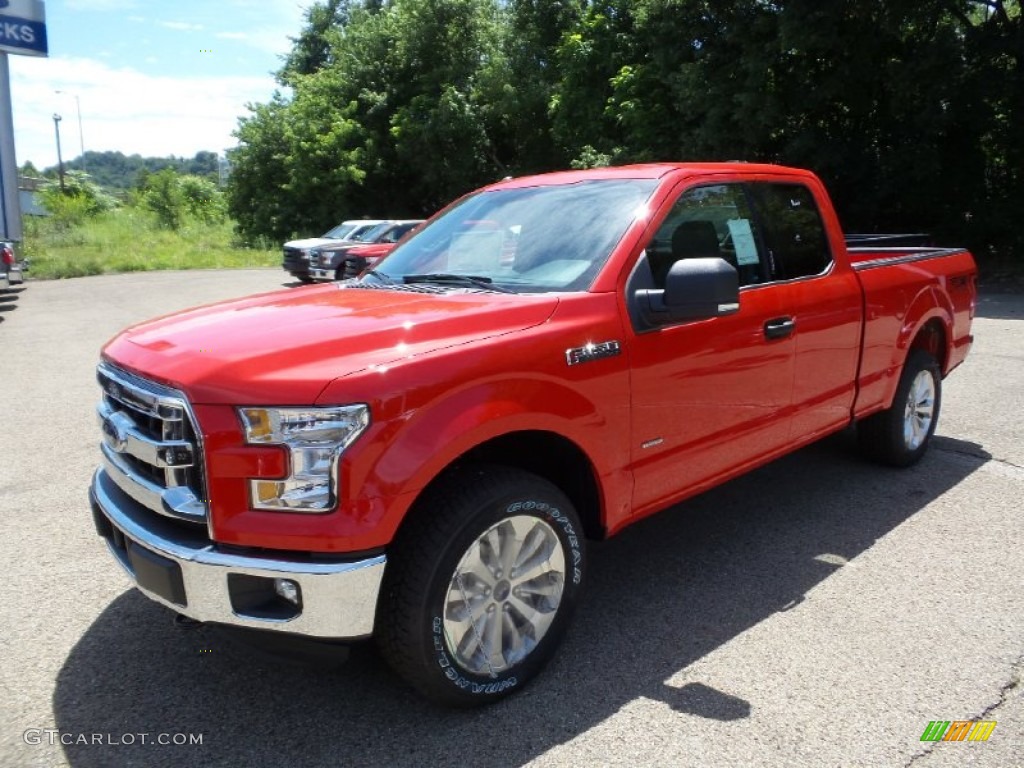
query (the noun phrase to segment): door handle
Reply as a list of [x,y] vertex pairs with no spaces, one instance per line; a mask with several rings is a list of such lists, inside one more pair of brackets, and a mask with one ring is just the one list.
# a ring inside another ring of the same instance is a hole
[[788,337],[793,331],[795,327],[795,318],[788,316],[783,317],[774,318],[765,322],[764,327],[764,334],[767,339],[778,339]]

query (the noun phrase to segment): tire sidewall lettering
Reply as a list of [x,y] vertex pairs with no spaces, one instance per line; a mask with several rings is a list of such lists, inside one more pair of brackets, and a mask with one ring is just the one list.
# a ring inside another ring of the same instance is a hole
[[513,675],[487,682],[478,682],[471,680],[460,673],[453,662],[449,658],[444,649],[443,628],[443,620],[438,616],[434,616],[432,623],[433,647],[437,650],[436,659],[438,666],[443,670],[443,674],[446,679],[463,691],[477,695],[492,695],[501,693],[518,685],[518,679]]

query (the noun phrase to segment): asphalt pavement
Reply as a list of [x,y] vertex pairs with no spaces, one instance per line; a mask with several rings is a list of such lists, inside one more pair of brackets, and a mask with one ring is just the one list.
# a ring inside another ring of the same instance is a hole
[[[976,344],[966,363],[945,381],[943,410],[932,450],[918,466],[898,472],[860,460],[849,433],[839,434],[626,530],[621,536],[592,548],[591,582],[567,642],[543,675],[523,692],[486,710],[450,711],[427,705],[395,678],[369,646],[356,647],[345,665],[283,663],[208,627],[183,631],[168,610],[137,594],[93,530],[85,491],[98,458],[94,367],[103,341],[133,322],[186,307],[283,287],[285,274],[270,270],[141,273],[33,283],[0,294],[0,710],[0,766],[459,766],[814,766],[1019,766],[1024,764],[1024,529],[1024,295],[984,295],[975,324]],[[925,728],[934,721],[985,720],[997,722],[987,742],[921,742]]]

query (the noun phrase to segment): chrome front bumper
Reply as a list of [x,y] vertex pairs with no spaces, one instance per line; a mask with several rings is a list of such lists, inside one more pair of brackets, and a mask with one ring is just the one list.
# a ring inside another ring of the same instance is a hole
[[[378,595],[387,558],[383,555],[360,559],[288,559],[224,551],[207,538],[206,528],[158,518],[122,491],[103,468],[95,473],[89,496],[96,526],[114,556],[145,595],[179,613],[198,621],[277,631],[317,638],[356,639],[372,634]],[[297,587],[298,605],[285,604],[287,616],[269,609],[256,598],[276,579],[288,579]]]
[[316,280],[332,281],[335,279],[336,271],[335,269],[312,268],[312,266],[309,271],[310,277]]

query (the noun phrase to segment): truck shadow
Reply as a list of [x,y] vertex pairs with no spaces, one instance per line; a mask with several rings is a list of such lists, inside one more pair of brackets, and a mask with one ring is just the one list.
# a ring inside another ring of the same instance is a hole
[[[0,313],[4,313],[13,311],[18,307],[17,302],[19,295],[24,289],[22,288],[6,288],[0,290]],[[0,320],[3,320],[2,316],[0,316]]]
[[684,716],[726,721],[746,718],[757,704],[695,681],[676,686],[665,681],[778,611],[792,609],[819,583],[987,462],[990,456],[977,444],[941,437],[923,462],[909,471],[886,470],[857,459],[847,432],[801,451],[646,521],[591,549],[590,583],[570,634],[558,656],[535,683],[509,699],[485,710],[447,711],[426,704],[396,679],[368,645],[354,647],[349,663],[336,669],[313,668],[273,661],[230,642],[207,626],[188,633],[172,630],[172,614],[131,590],[119,597],[97,619],[72,650],[59,673],[53,698],[56,728],[68,734],[140,734],[181,733],[202,735],[202,745],[134,745],[67,744],[62,749],[72,766],[187,764],[263,766],[280,764],[426,766],[518,766],[582,734],[641,696],[663,702]]

